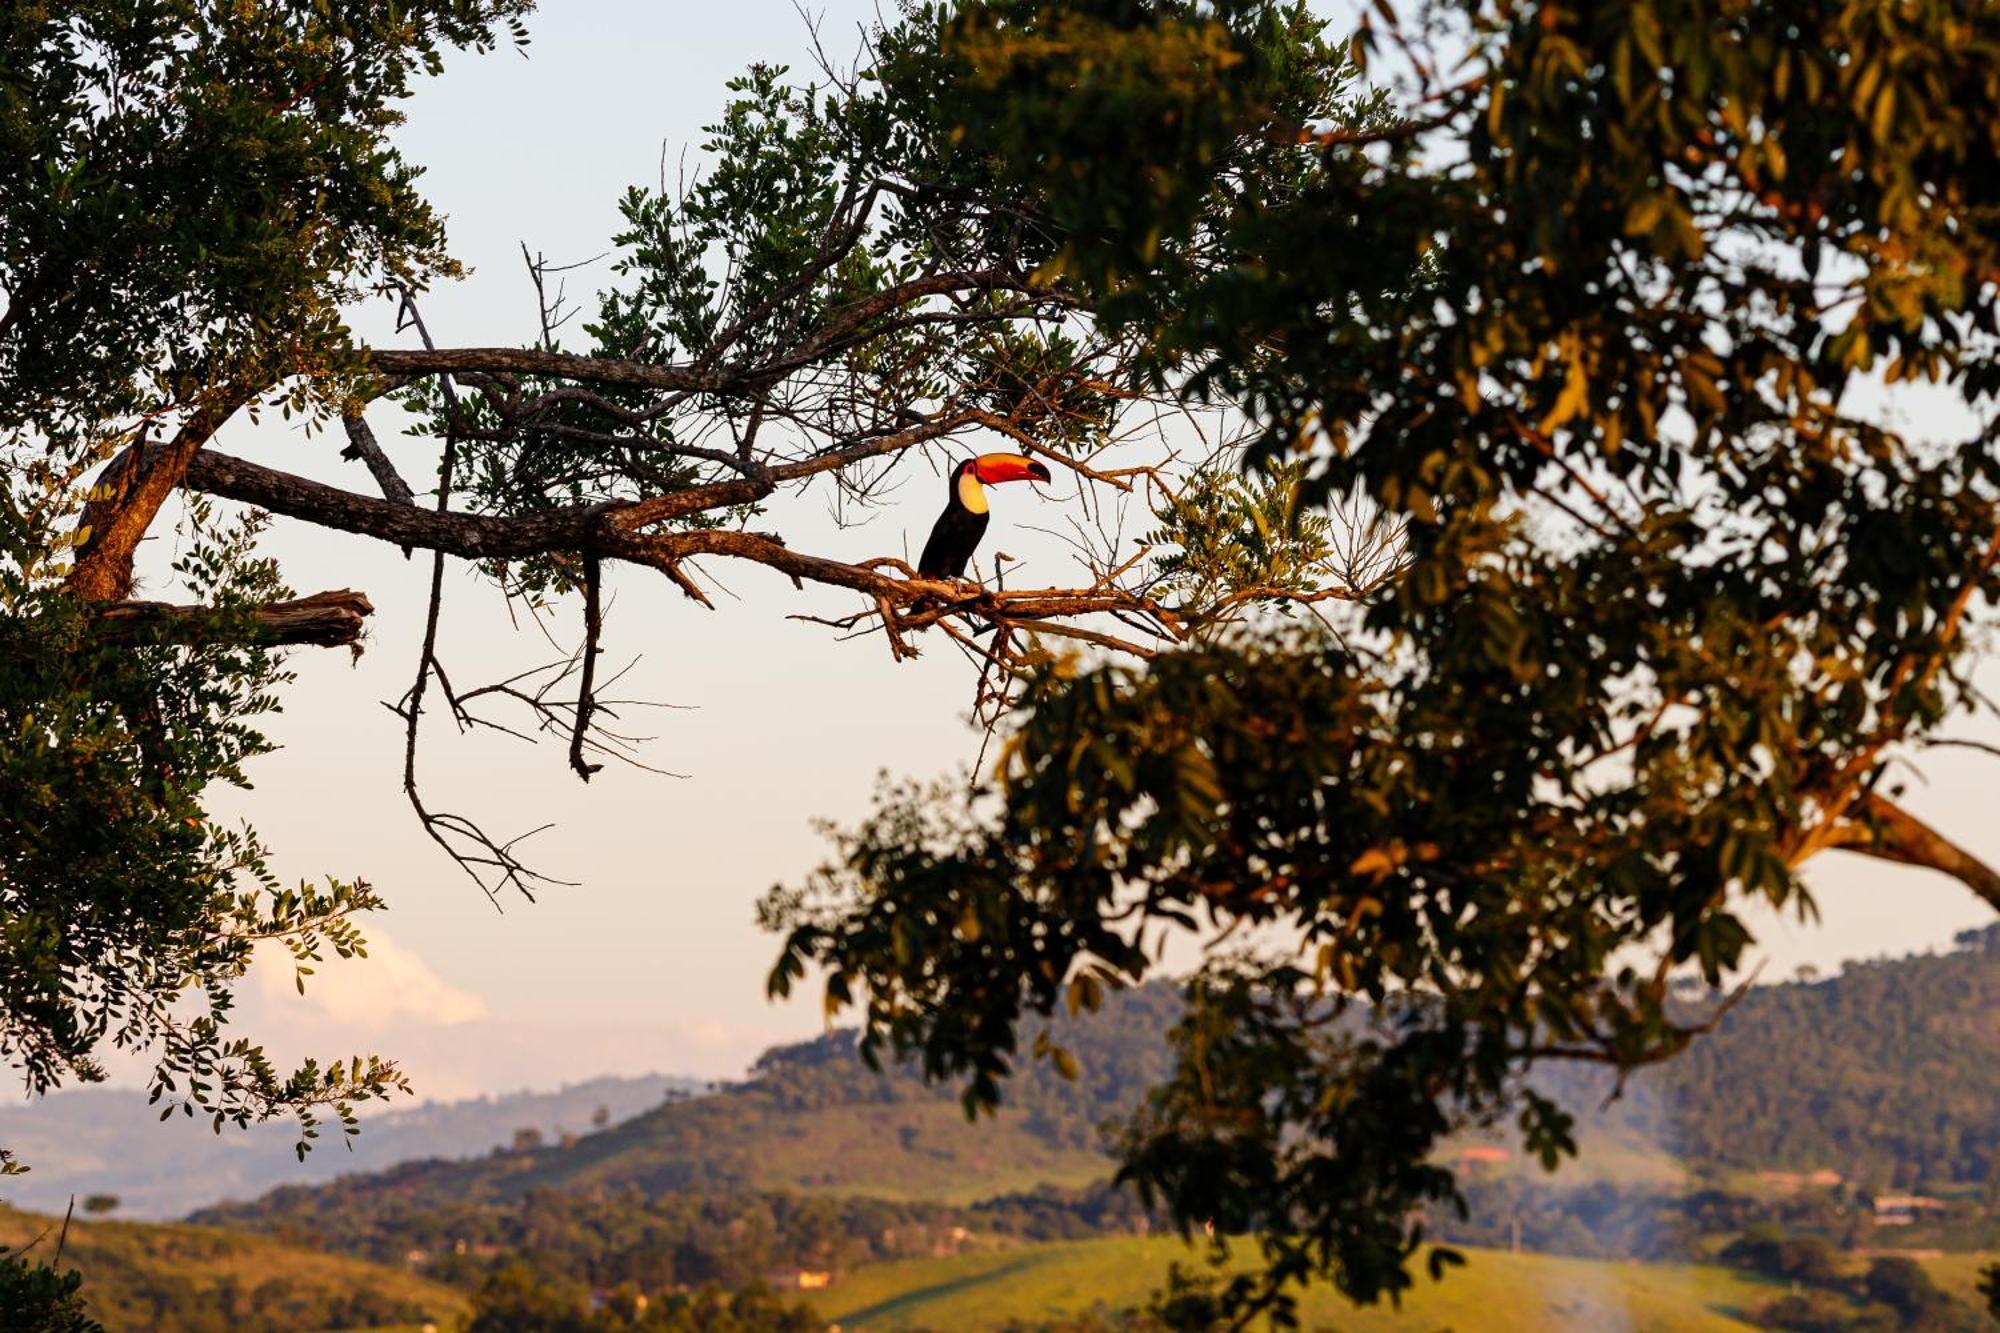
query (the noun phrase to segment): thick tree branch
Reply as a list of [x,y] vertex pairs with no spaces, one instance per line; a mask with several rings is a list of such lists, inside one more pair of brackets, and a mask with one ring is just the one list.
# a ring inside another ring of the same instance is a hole
[[[333,590],[298,599],[267,604],[252,613],[256,641],[273,645],[357,646],[373,607],[366,595],[356,590]],[[91,632],[101,641],[115,643],[134,642],[159,635],[173,639],[209,637],[229,620],[229,614],[210,607],[174,605],[147,601],[129,601],[102,606],[94,615]]]
[[686,365],[663,365],[636,361],[588,357],[529,348],[491,347],[487,348],[367,349],[360,354],[365,365],[379,372],[404,378],[432,374],[527,374],[628,387],[680,391],[721,391],[730,386],[731,376],[723,372]]
[[474,560],[516,557],[592,547],[613,529],[628,531],[709,511],[754,502],[770,494],[778,483],[798,481],[941,438],[968,424],[962,415],[936,419],[779,466],[759,469],[761,475],[696,486],[629,503],[582,505],[536,514],[493,516],[429,510],[363,495],[205,449],[187,465],[182,484],[196,491],[245,503],[321,526]]
[[1859,800],[1849,818],[1842,822],[1830,846],[1899,863],[1932,869],[1959,880],[2000,912],[2000,873],[1886,798],[1870,793]]
[[[645,532],[644,525],[756,500],[785,480],[799,479],[941,436],[962,423],[949,418],[768,470],[765,480],[742,479],[696,487],[621,506],[580,506],[538,515],[484,516],[398,505],[204,450],[188,468],[185,485],[325,527],[470,559],[497,559],[563,552],[614,558],[663,571],[695,599],[706,602],[682,565],[704,555],[744,559],[777,570],[793,580],[849,589],[871,599],[891,639],[959,614],[1002,627],[1022,627],[1146,657],[1157,648],[1056,621],[1103,614],[1123,617],[1164,643],[1183,639],[1190,630],[1176,611],[1133,591],[1103,584],[1081,589],[993,590],[959,582],[890,575],[878,567],[896,562],[875,560],[854,564],[796,551],[769,534],[730,529]],[[1304,594],[1297,601],[1317,601],[1322,594]]]
[[253,392],[232,384],[218,390],[191,414],[171,441],[155,449],[136,442],[117,457],[98,480],[108,493],[90,504],[83,513],[84,545],[66,583],[69,591],[87,601],[117,601],[131,590],[136,549],[164,501],[180,485],[188,464],[230,416],[254,396]]
[[[607,527],[605,505],[576,506],[541,514],[489,516],[430,510],[362,495],[210,451],[202,451],[187,468],[184,484],[194,490],[249,504],[324,527],[474,560],[518,557],[589,547]],[[738,479],[659,496],[626,508],[619,516],[630,523],[633,513],[643,511],[641,522],[657,522],[760,499],[771,487],[750,479]]]

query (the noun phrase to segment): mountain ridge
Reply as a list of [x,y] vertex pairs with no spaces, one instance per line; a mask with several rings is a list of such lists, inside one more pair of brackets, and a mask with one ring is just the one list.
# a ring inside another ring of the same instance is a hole
[[698,1096],[712,1085],[706,1081],[663,1074],[600,1077],[547,1090],[525,1090],[386,1110],[364,1117],[361,1134],[349,1140],[327,1131],[301,1162],[293,1150],[298,1130],[289,1120],[216,1134],[202,1118],[172,1117],[163,1122],[143,1092],[98,1086],[64,1090],[25,1105],[0,1106],[0,1142],[30,1168],[27,1173],[0,1182],[0,1200],[33,1211],[61,1213],[72,1196],[107,1195],[118,1199],[120,1217],[163,1221],[230,1198],[251,1198],[287,1184],[326,1182],[344,1175],[387,1169],[408,1161],[477,1155],[511,1143],[516,1132],[530,1129],[555,1142],[565,1133],[589,1134],[592,1116],[602,1107],[607,1124],[628,1119],[672,1096]]

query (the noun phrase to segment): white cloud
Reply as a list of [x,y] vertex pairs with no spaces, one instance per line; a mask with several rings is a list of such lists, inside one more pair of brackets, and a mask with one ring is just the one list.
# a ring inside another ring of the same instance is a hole
[[296,992],[292,959],[279,947],[263,949],[253,971],[263,998],[276,1010],[287,1001],[310,1008],[312,1018],[322,1018],[346,1027],[375,1030],[394,1025],[420,1024],[450,1026],[477,1021],[488,1015],[484,999],[441,978],[418,954],[396,943],[375,925],[367,927],[367,957],[344,960],[330,957],[315,966],[302,998]]

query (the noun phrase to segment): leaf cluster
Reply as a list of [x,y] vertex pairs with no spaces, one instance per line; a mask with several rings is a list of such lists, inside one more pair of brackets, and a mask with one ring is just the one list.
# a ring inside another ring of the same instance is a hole
[[174,571],[213,611],[202,634],[108,639],[60,585],[64,493],[46,469],[16,471],[0,498],[0,852],[0,1054],[22,1070],[32,1090],[102,1078],[101,1048],[153,1050],[152,1095],[174,1109],[238,1123],[295,1110],[314,1137],[314,1108],[331,1106],[351,1124],[347,1102],[381,1095],[402,1082],[393,1068],[371,1060],[279,1073],[255,1044],[226,1032],[233,994],[259,940],[283,941],[303,977],[326,950],[345,957],[363,950],[349,915],[380,904],[363,883],[281,888],[254,833],[215,822],[202,804],[216,784],[247,785],[244,763],[271,748],[257,726],[288,675],[250,628],[252,609],[285,594],[270,563],[252,553],[260,520],[220,521],[198,504]]
[[416,170],[389,141],[415,76],[438,69],[449,47],[490,45],[498,28],[519,42],[530,0],[425,0],[388,7],[367,3],[234,4],[219,0],[88,0],[10,5],[0,23],[0,278],[8,302],[0,323],[0,427],[57,440],[95,437],[102,422],[195,401],[221,384],[265,385],[300,376],[304,395],[335,366],[345,334],[338,308],[373,280],[415,285],[454,268],[443,250],[442,221],[415,192]]

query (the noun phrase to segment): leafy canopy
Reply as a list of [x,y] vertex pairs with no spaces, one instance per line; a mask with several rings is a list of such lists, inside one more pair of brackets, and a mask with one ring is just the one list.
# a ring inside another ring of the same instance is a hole
[[[1106,320],[1143,336],[1145,369],[1193,399],[1236,404],[1261,432],[1252,462],[1305,471],[1304,504],[1369,503],[1402,531],[1409,560],[1331,632],[1295,629],[1190,645],[1140,668],[1080,660],[1049,672],[1030,693],[984,799],[967,811],[891,797],[805,888],[774,893],[766,911],[788,933],[773,989],[825,967],[830,1005],[861,1004],[873,1049],[918,1054],[933,1077],[966,1078],[968,1107],[994,1102],[1016,1056],[1016,1020],[1146,976],[1167,934],[1217,931],[1257,945],[1214,953],[1175,1040],[1181,1066],[1127,1129],[1124,1172],[1184,1222],[1259,1234],[1268,1266],[1231,1299],[1284,1312],[1283,1284],[1320,1273],[1363,1301],[1407,1287],[1420,1207],[1458,1194],[1430,1153],[1449,1129],[1513,1116],[1549,1166],[1574,1149],[1566,1115],[1520,1082],[1534,1061],[1584,1058],[1627,1070],[1675,1055],[1714,1015],[1671,998],[1677,970],[1722,986],[1750,945],[1745,902],[1809,912],[1800,866],[1833,847],[1948,869],[2000,909],[2000,878],[1896,806],[1896,769],[1955,711],[1976,707],[1969,655],[2000,588],[2000,460],[1989,425],[2000,378],[2000,19],[1975,7],[1806,0],[1442,4],[1408,27],[1377,13],[1346,46],[1356,66],[1329,78],[1301,11],[1253,0],[1168,4],[994,2],[930,12],[948,76],[916,71],[962,140],[1067,224],[1049,268],[1099,294]],[[1361,70],[1383,89],[1343,119],[1318,100]],[[1911,384],[1935,407],[1921,436],[1897,427]],[[1236,152],[1286,164],[1246,186],[1230,167]]]
[[[92,541],[86,501],[134,484],[133,468],[92,494],[81,478],[119,445],[222,416],[282,379],[296,397],[322,397],[345,352],[338,305],[376,282],[416,285],[450,269],[438,219],[413,191],[416,173],[387,141],[416,74],[435,69],[450,47],[486,47],[527,8],[525,0],[240,5],[186,0],[10,4],[0,18],[0,513],[0,1049],[35,1091],[99,1076],[106,1046],[151,1053],[154,1098],[223,1123],[296,1110],[310,1140],[315,1109],[330,1106],[351,1125],[347,1102],[400,1086],[394,1067],[359,1057],[279,1072],[256,1046],[226,1032],[232,993],[260,939],[282,942],[303,978],[322,954],[363,951],[349,914],[379,905],[367,885],[279,886],[253,833],[213,821],[203,803],[216,784],[246,784],[245,763],[269,747],[257,727],[287,676],[252,612],[287,595],[270,563],[254,556],[255,522],[223,522],[195,503],[174,575],[206,603],[198,619],[116,632],[75,589],[76,548]],[[128,531],[127,560],[158,502]]]
[[437,71],[451,47],[488,48],[501,28],[519,42],[531,0],[427,0],[390,6],[354,0],[246,5],[213,0],[31,0],[0,15],[0,284],[8,300],[0,332],[0,427],[57,441],[96,437],[114,422],[138,413],[155,418],[219,390],[303,376],[300,391],[324,375],[345,341],[339,306],[382,280],[417,286],[456,269],[445,254],[442,222],[415,191],[417,172],[388,141],[416,75]]

